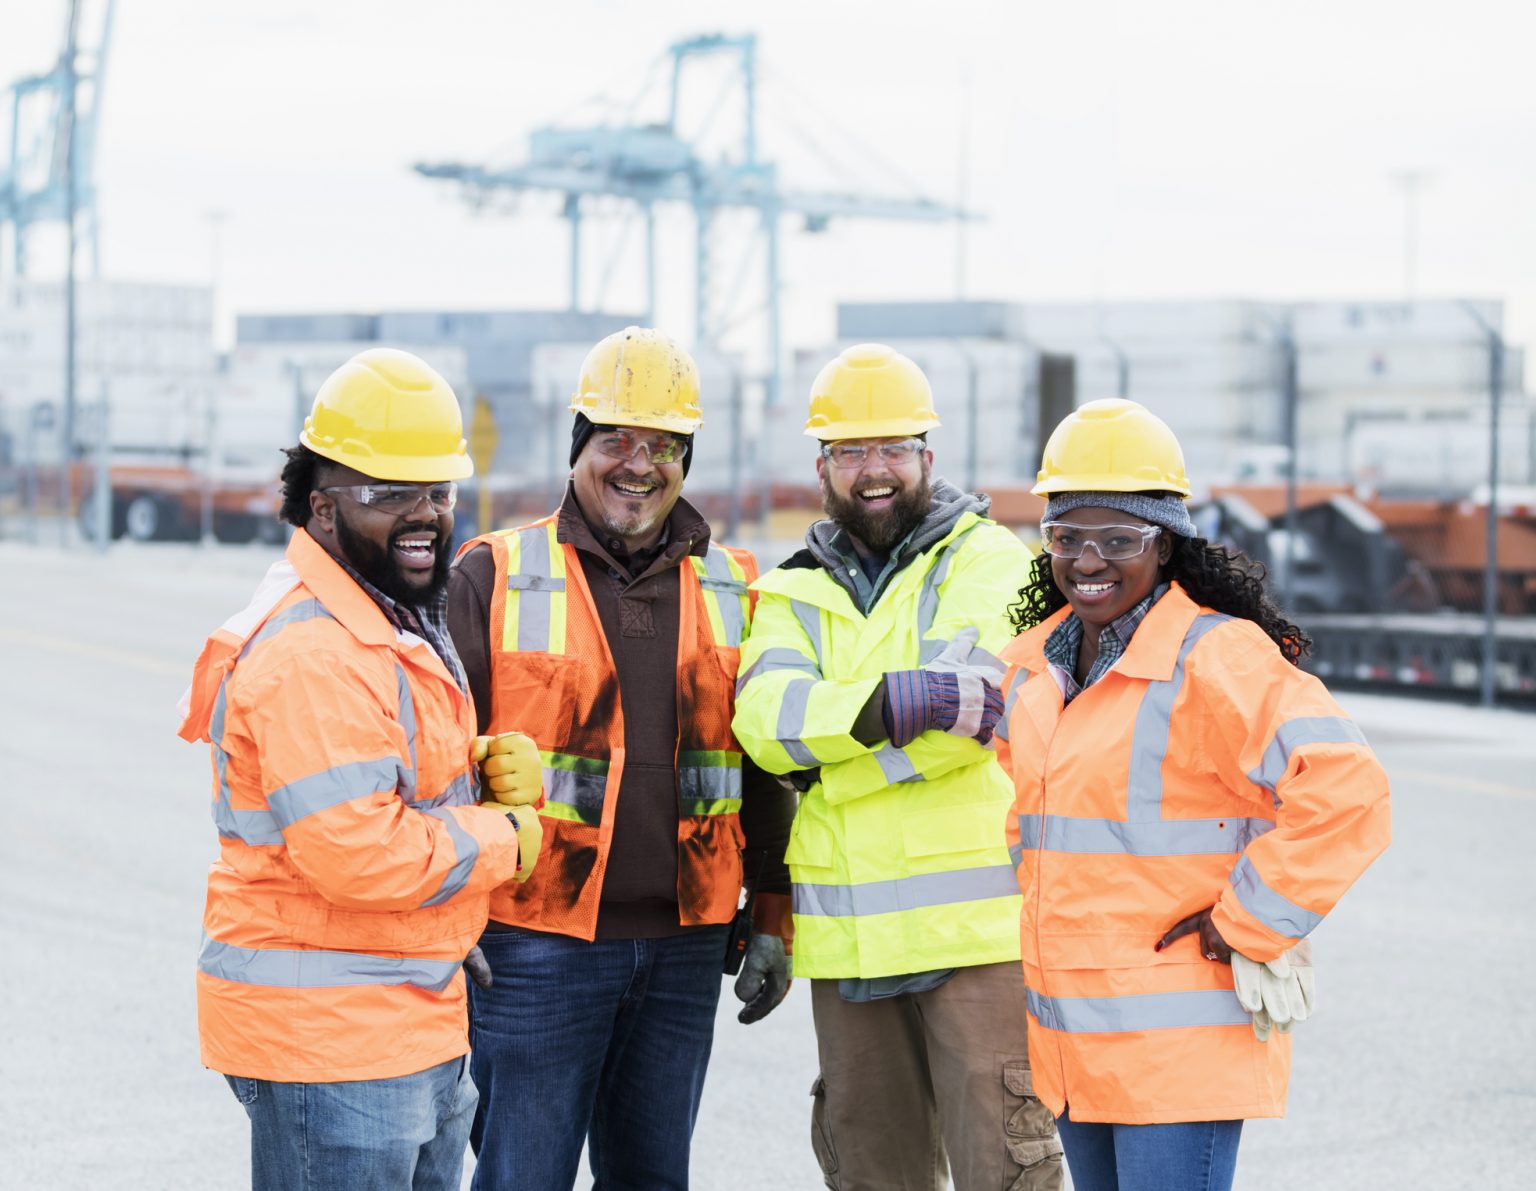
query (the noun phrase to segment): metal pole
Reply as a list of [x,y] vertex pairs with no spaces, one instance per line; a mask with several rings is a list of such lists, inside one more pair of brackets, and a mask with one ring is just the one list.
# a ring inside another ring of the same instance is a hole
[[64,88],[61,130],[64,136],[64,174],[66,241],[65,306],[65,375],[63,432],[64,454],[64,516],[67,521],[74,516],[74,485],[73,466],[75,458],[76,422],[76,222],[76,147],[75,128],[76,106],[76,46],[78,6],[72,4],[67,27],[66,42],[62,58]]
[[966,491],[972,493],[978,491],[979,481],[979,370],[973,353],[961,346],[967,369],[967,431],[966,454]]
[[579,196],[575,194],[566,194],[564,213],[570,224],[569,287],[569,309],[574,312],[580,310],[580,205]]
[[216,542],[214,530],[214,471],[217,455],[216,448],[217,420],[213,394],[209,392],[205,399],[205,431],[200,500],[200,541],[204,547],[213,546]]
[[1480,702],[1483,707],[1494,707],[1496,698],[1496,636],[1497,632],[1499,425],[1503,378],[1504,346],[1500,335],[1490,327],[1488,332],[1489,358],[1490,435],[1489,440],[1489,488],[1485,527],[1484,620]]
[[1283,399],[1287,453],[1284,570],[1282,597],[1284,606],[1288,612],[1292,610],[1296,556],[1297,513],[1298,434],[1297,351],[1290,327],[1282,327],[1280,342],[1282,353],[1283,383]]
[[98,417],[95,456],[95,475],[93,509],[95,530],[94,535],[96,550],[101,553],[109,551],[112,535],[111,516],[112,500],[110,470],[111,439],[110,410],[106,381],[102,380],[97,412]]
[[740,369],[733,366],[732,370],[730,408],[730,434],[727,523],[724,537],[731,541],[735,540],[741,519],[742,447],[742,409],[743,387]]
[[654,205],[648,201],[644,204],[645,234],[646,327],[654,327],[656,323],[656,258]]

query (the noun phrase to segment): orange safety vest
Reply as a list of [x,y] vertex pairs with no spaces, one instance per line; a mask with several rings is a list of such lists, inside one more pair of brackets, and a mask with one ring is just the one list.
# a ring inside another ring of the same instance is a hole
[[[533,737],[541,753],[545,794],[543,846],[535,870],[525,884],[508,886],[493,895],[490,914],[495,921],[591,940],[594,936],[624,764],[624,721],[616,669],[575,547],[557,540],[557,515],[532,524],[475,538],[459,552],[486,544],[495,560],[495,584],[489,604],[490,698],[488,732],[519,730]],[[741,753],[731,731],[740,645],[750,619],[756,562],[750,552],[711,544],[704,556],[690,555],[680,570],[681,600],[677,665],[678,903],[682,925],[729,922],[737,907],[742,882]]]
[[224,1074],[284,1082],[333,1082],[389,1078],[413,1074],[468,1052],[463,959],[484,928],[490,890],[517,872],[517,834],[502,813],[478,807],[478,775],[467,759],[474,723],[469,701],[425,640],[395,630],[376,604],[302,528],[248,606],[207,639],[187,694],[180,736],[211,743],[214,817],[221,854],[210,870],[196,988],[203,1063]]
[[1255,624],[1196,605],[1176,583],[1152,607],[1113,668],[1065,707],[1061,681],[1045,661],[1043,643],[1071,611],[1064,608],[1005,648],[1007,711],[997,734],[998,757],[1016,785],[1008,836],[1023,894],[1021,946],[1029,1016],[1030,1055],[1036,1093],[1058,1116],[1069,1105],[1073,1120],[1141,1124],[1280,1116],[1284,1110],[1292,1040],[1278,1032],[1261,1044],[1234,993],[1230,966],[1205,960],[1193,935],[1158,953],[1153,946],[1175,922],[1214,905],[1213,922],[1229,945],[1258,962],[1275,958],[1312,930],[1390,839],[1387,778],[1358,730],[1317,679],[1293,667]]

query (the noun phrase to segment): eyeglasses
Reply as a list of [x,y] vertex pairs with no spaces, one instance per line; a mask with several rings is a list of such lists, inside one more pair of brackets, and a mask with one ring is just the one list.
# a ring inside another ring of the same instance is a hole
[[1139,556],[1162,531],[1161,527],[1148,525],[1107,525],[1085,526],[1064,522],[1046,522],[1041,524],[1041,539],[1044,550],[1056,558],[1078,559],[1090,545],[1103,561],[1121,561]]
[[877,452],[882,461],[897,467],[911,462],[925,445],[920,439],[910,439],[872,444],[846,443],[830,443],[822,446],[821,455],[839,469],[855,469],[863,466],[869,458],[871,452]]
[[388,514],[403,515],[414,511],[424,498],[435,512],[446,513],[455,508],[457,493],[457,482],[444,482],[430,485],[387,483],[327,487],[321,490],[329,493],[344,492],[358,503]]
[[591,440],[598,451],[609,457],[627,461],[634,459],[641,449],[645,450],[652,465],[662,465],[679,461],[687,451],[688,441],[687,437],[666,432],[643,432],[625,429],[596,433]]

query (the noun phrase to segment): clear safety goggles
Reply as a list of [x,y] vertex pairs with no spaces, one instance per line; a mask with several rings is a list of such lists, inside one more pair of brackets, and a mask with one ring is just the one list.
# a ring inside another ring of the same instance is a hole
[[681,461],[688,448],[688,437],[661,431],[652,431],[621,428],[596,432],[591,440],[597,450],[608,457],[626,461],[634,459],[643,448],[652,465],[661,465]]
[[1133,558],[1143,553],[1162,530],[1160,526],[1118,524],[1087,526],[1052,520],[1041,524],[1041,538],[1043,549],[1052,556],[1065,559],[1078,559],[1091,546],[1103,561],[1117,561]]
[[446,513],[455,508],[458,484],[450,481],[427,485],[396,483],[381,483],[328,487],[322,490],[328,493],[344,492],[356,502],[387,514],[402,515],[413,512],[424,499],[436,513]]
[[855,469],[864,466],[872,452],[877,452],[881,460],[893,466],[899,466],[910,463],[925,445],[920,439],[908,439],[870,444],[837,442],[824,445],[821,450],[821,455],[839,469]]

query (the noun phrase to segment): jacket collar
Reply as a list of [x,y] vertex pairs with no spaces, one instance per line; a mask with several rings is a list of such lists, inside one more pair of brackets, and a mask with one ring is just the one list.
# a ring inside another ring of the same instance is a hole
[[[1113,670],[1123,676],[1152,681],[1163,681],[1172,677],[1186,633],[1200,612],[1199,607],[1175,581],[1163,596],[1153,604]],[[1051,633],[1072,613],[1069,605],[1059,610],[1044,621],[1016,637],[1000,654],[1002,660],[1038,674],[1047,668],[1044,645]]]
[[294,531],[286,555],[303,583],[335,618],[363,644],[395,646],[397,639],[396,631],[378,605],[302,527]]

